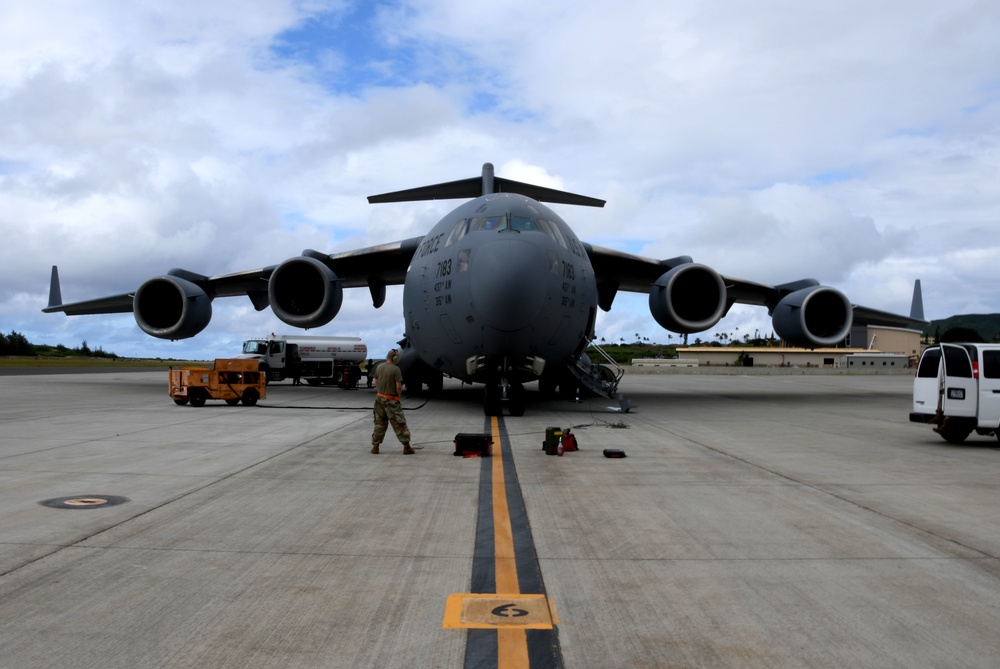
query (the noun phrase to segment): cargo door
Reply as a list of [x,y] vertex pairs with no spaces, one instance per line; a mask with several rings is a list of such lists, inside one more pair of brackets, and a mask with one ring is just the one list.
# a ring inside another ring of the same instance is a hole
[[942,411],[946,417],[976,417],[978,400],[977,381],[974,377],[972,362],[968,351],[962,346],[947,344],[941,345],[943,363],[942,368],[942,389],[940,398]]
[[940,409],[939,400],[941,384],[942,356],[941,348],[936,346],[927,348],[923,353],[920,359],[914,380],[913,395],[913,421],[926,422]]
[[993,349],[981,349],[979,389],[979,427],[995,428],[1000,427],[1000,348]]

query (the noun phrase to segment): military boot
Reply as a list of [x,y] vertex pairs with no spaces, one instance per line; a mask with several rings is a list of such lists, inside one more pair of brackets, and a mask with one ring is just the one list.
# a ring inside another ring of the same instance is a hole
[[402,446],[404,446],[403,453],[406,454],[415,454],[415,450],[411,448],[410,444],[408,443],[407,443]]
[[379,444],[373,444],[371,451],[372,454],[379,454]]

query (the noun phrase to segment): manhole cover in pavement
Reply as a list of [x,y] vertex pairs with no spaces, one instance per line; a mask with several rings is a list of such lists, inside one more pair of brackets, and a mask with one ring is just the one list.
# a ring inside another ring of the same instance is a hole
[[81,496],[64,497],[46,500],[39,503],[50,508],[69,509],[77,509],[100,508],[121,504],[129,501],[127,498],[118,496],[98,495],[79,495]]

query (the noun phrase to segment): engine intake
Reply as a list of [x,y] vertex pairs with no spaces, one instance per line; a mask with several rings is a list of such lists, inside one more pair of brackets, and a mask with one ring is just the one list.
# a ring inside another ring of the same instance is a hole
[[846,296],[838,290],[822,286],[815,286],[796,291],[783,298],[777,305],[772,315],[772,324],[777,335],[793,346],[811,348],[837,345],[847,337],[853,320],[853,308]]
[[212,314],[212,300],[203,289],[188,280],[175,276],[166,275],[152,278],[143,283],[136,292],[133,299],[133,313],[138,326],[146,333],[154,337],[173,340],[189,338],[198,334],[209,324]]
[[692,333],[704,331],[715,325],[725,313],[727,293],[723,280],[716,271],[705,265],[694,263],[687,263],[674,268],[661,276],[652,284],[649,294],[650,313],[661,327],[679,333]]
[[277,317],[288,325],[303,328],[320,327],[330,322],[337,314],[342,306],[343,292],[339,279],[325,264],[314,258],[304,256],[287,260],[276,267],[270,277],[268,284],[268,293],[272,310]]

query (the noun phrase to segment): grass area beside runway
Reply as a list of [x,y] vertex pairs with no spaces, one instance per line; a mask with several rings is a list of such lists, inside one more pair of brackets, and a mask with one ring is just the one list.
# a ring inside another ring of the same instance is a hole
[[96,358],[84,356],[60,356],[56,357],[42,356],[0,356],[0,367],[31,367],[48,368],[71,367],[113,368],[130,367],[163,367],[207,364],[203,361],[191,361],[156,359],[122,358],[113,359],[109,358]]

